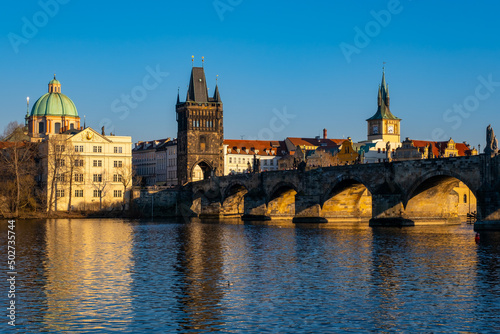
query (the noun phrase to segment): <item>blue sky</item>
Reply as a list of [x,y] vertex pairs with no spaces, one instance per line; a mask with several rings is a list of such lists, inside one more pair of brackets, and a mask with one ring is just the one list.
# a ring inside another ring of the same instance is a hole
[[[191,55],[195,55],[195,65],[200,67],[202,55],[211,94],[214,89],[217,75],[224,111],[225,138],[283,139],[288,136],[314,137],[327,127],[330,138],[352,137],[356,141],[366,140],[366,119],[375,113],[378,87],[384,61],[391,97],[391,111],[402,120],[401,138],[467,141],[474,146],[484,146],[486,125],[491,124],[500,134],[500,22],[497,18],[500,5],[492,0],[476,3],[471,1],[437,2],[415,0],[385,1],[316,1],[304,2],[247,0],[165,1],[127,1],[115,2],[67,0],[15,1],[3,7],[0,25],[2,63],[0,132],[11,120],[22,122],[26,111],[26,95],[33,103],[47,91],[47,84],[55,72],[62,85],[62,91],[74,101],[81,117],[86,116],[87,124],[98,130],[102,125],[120,135],[131,135],[134,141],[176,136],[175,105],[178,88],[185,99],[191,66]],[[135,96],[128,105],[121,100],[124,95]],[[148,73],[160,71],[156,81]]]

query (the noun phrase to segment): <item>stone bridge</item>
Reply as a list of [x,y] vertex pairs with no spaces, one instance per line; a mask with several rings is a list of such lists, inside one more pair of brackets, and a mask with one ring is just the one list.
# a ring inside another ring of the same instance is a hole
[[320,168],[309,171],[290,170],[218,177],[189,184],[185,189],[189,193],[192,213],[201,217],[239,217],[250,219],[288,219],[293,218],[293,222],[325,222],[369,219],[372,226],[381,225],[412,225],[422,223],[456,222],[461,219],[457,210],[458,194],[452,190],[462,181],[477,198],[478,221],[475,229],[500,227],[500,156],[477,155],[477,156],[405,161],[388,163],[366,164]]

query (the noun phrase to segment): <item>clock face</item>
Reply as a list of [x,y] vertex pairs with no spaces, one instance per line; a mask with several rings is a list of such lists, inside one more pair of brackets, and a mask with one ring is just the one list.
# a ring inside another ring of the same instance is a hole
[[394,133],[394,126],[390,125],[388,127],[388,133]]

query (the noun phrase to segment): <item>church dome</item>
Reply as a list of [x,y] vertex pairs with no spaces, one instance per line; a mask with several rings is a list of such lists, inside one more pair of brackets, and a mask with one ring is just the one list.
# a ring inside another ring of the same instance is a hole
[[71,99],[65,95],[61,93],[61,85],[54,75],[54,79],[49,82],[49,92],[45,94],[37,100],[33,106],[31,111],[30,116],[59,116],[78,117],[77,109],[75,105]]

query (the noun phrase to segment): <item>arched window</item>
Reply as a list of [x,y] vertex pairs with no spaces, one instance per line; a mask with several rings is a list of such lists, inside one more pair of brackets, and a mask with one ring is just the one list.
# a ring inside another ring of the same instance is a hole
[[41,123],[40,121],[39,126],[38,132],[40,133],[44,133],[45,131],[44,123],[42,121]]
[[464,203],[467,203],[467,195],[465,194],[464,193],[463,198]]
[[61,123],[57,122],[55,124],[55,132],[57,135],[60,131],[61,127]]

